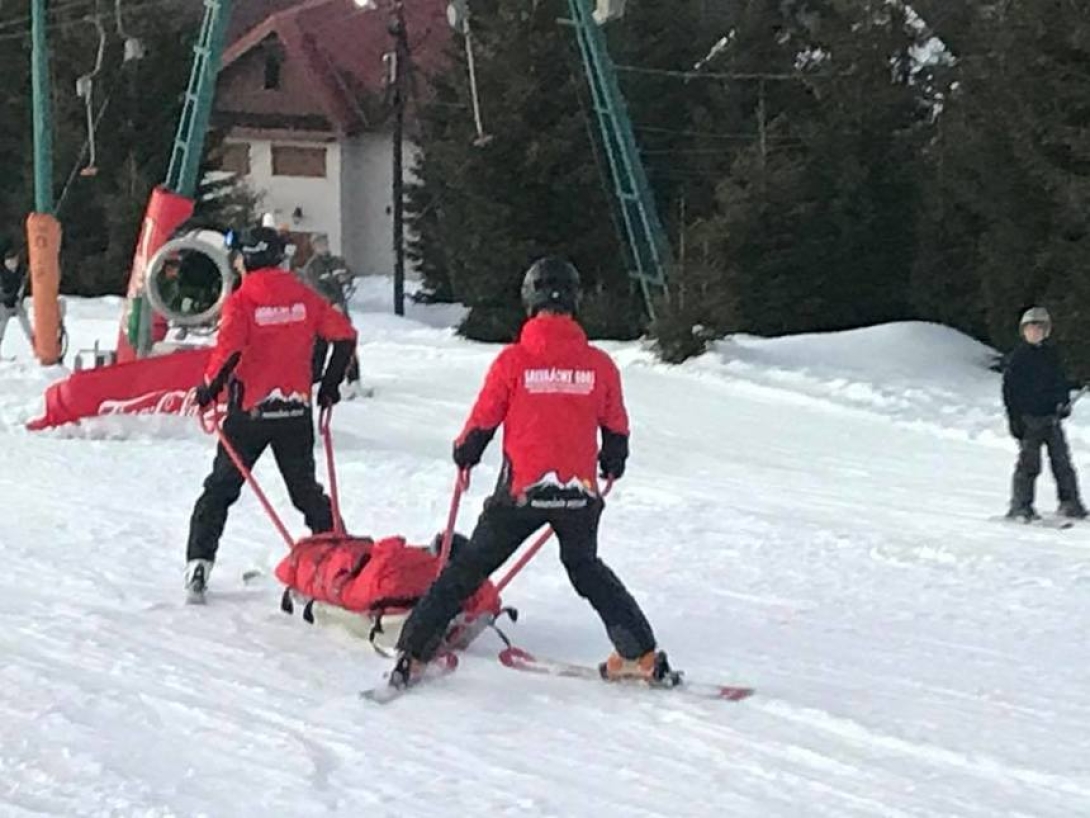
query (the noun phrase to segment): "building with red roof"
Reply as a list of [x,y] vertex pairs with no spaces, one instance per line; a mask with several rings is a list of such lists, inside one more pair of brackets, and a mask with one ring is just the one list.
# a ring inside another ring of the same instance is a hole
[[[363,273],[389,273],[393,266],[392,229],[392,112],[388,91],[393,40],[390,30],[393,0],[372,0],[361,8],[360,0],[238,0],[218,81],[213,123],[226,130],[223,168],[241,174],[261,198],[261,208],[292,233],[299,248],[297,263],[308,254],[308,239],[315,234],[327,234],[334,253],[343,255],[354,270]],[[446,18],[447,0],[402,0],[414,70],[426,72],[441,66],[453,35]],[[411,168],[412,144],[406,144],[406,166]]]

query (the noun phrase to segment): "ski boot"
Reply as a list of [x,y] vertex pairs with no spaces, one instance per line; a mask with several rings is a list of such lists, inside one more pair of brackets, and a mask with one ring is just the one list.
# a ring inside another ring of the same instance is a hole
[[1035,521],[1039,521],[1041,518],[1033,508],[1032,506],[1025,506],[1021,507],[1013,507],[1007,512],[1006,519],[1010,521],[1020,521],[1028,524]]
[[665,651],[650,651],[635,659],[626,659],[616,652],[612,653],[607,660],[599,665],[599,672],[605,681],[642,681],[653,687],[673,687],[681,683],[681,673],[670,668]]
[[195,559],[188,562],[185,574],[185,588],[187,596],[187,604],[204,604],[208,581],[213,565],[212,560]]
[[1082,520],[1088,517],[1087,509],[1077,500],[1068,500],[1060,503],[1057,511],[1058,515],[1065,518]]
[[404,690],[421,680],[427,664],[415,659],[405,652],[401,652],[397,656],[394,667],[388,675],[388,686],[398,690]]

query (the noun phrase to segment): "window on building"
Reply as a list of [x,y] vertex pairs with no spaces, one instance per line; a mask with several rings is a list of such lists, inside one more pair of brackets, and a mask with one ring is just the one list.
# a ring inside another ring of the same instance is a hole
[[322,147],[310,147],[275,145],[272,148],[272,170],[274,176],[287,176],[321,178],[325,178],[327,174],[326,167],[326,149]]
[[226,143],[221,146],[220,169],[224,171],[231,172],[241,176],[247,176],[250,172],[250,143],[238,142],[236,143]]
[[271,51],[265,54],[264,73],[264,88],[267,90],[278,90],[281,86],[281,75],[282,61],[280,55]]

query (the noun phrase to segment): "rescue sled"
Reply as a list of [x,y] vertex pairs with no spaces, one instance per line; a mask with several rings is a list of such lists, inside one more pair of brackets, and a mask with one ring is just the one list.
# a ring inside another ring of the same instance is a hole
[[[280,609],[291,615],[300,607],[305,622],[334,622],[365,638],[379,653],[388,654],[393,651],[405,620],[434,581],[453,552],[467,541],[454,531],[458,505],[464,486],[461,476],[457,485],[446,530],[427,545],[411,545],[402,536],[390,536],[379,539],[348,534],[341,515],[330,425],[332,411],[323,408],[319,416],[319,429],[325,450],[334,523],[334,531],[294,540],[249,469],[245,467],[223,432],[219,414],[202,415],[201,422],[207,432],[214,433],[254,492],[290,550],[277,566],[274,574],[284,586]],[[498,587],[487,580],[468,601],[447,631],[445,642],[450,649],[462,650],[502,615],[518,618],[515,610],[502,608]]]

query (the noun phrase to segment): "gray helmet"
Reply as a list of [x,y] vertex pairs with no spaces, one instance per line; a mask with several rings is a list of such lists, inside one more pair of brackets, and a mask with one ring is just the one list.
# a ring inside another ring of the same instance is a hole
[[1030,324],[1039,324],[1051,326],[1051,318],[1047,309],[1043,307],[1032,307],[1023,313],[1020,323],[1020,328]]

